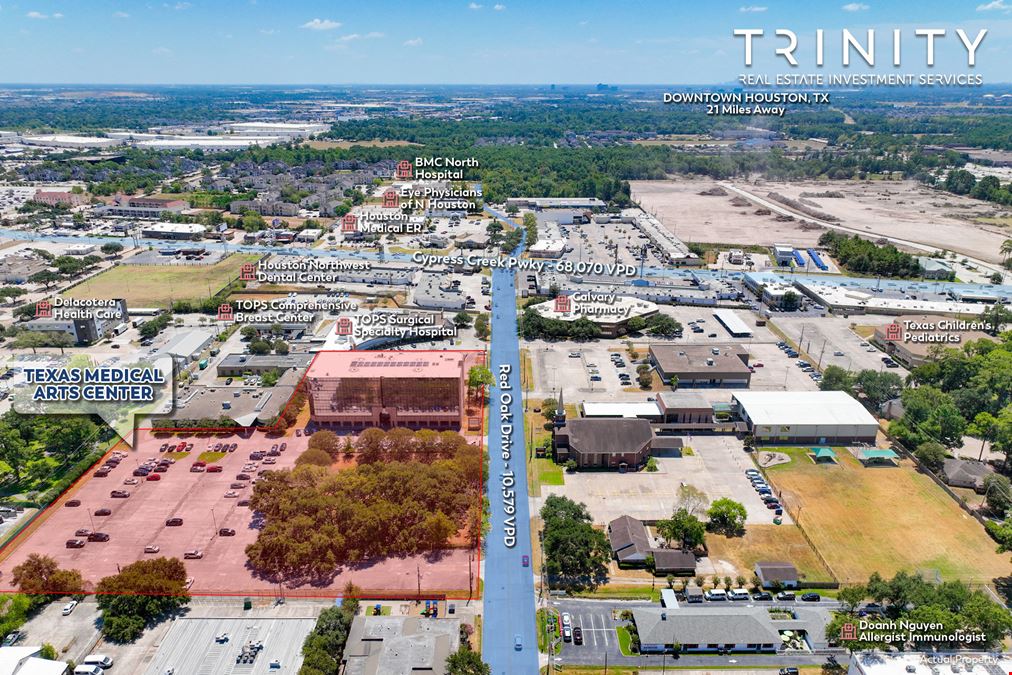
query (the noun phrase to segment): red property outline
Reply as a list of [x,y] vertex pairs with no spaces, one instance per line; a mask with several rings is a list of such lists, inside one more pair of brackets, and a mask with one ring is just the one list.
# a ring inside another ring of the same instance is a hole
[[[19,527],[17,533],[0,547],[0,563],[7,559],[8,555],[29,540],[47,519],[49,514],[69,497],[82,482],[92,477],[92,471],[124,443],[122,438],[88,468],[51,502],[42,508],[27,522]],[[468,584],[473,584],[466,595],[433,591],[426,592],[374,591],[361,595],[347,596],[364,600],[469,600],[481,597],[478,589],[481,576],[481,559],[484,537],[483,531],[479,536],[474,569]],[[266,427],[183,428],[137,427],[137,431],[193,435],[199,433],[228,433],[233,434],[262,432],[268,434],[276,431],[282,417],[288,410],[316,360],[321,354],[334,353],[346,354],[348,350],[326,350],[315,353],[291,397],[279,413],[277,423]],[[252,590],[244,592],[186,592],[191,597],[285,597],[311,599],[332,599],[345,596],[338,590],[327,593],[315,590],[288,589],[279,584],[269,590]],[[481,429],[478,435],[478,451],[483,461],[479,489],[479,512],[484,522],[485,474],[485,427],[486,403],[489,392],[487,386],[482,389],[480,413]],[[453,352],[480,355],[480,364],[488,368],[489,350],[366,350],[370,353],[416,354]],[[122,595],[91,590],[81,595]],[[17,589],[0,588],[0,594],[20,594]],[[136,595],[164,596],[157,593],[132,593]],[[47,594],[67,595],[58,590]],[[36,523],[40,524],[38,528],[32,528]],[[469,547],[462,550],[473,550]]]

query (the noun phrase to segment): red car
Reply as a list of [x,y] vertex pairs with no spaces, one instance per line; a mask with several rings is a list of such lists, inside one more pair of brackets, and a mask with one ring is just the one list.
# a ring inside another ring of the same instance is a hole
[[183,442],[181,442],[176,448],[176,452],[183,452],[185,451],[187,447],[187,443]]
[[210,465],[206,468],[207,473],[211,473],[222,472],[223,468],[221,465]]
[[157,473],[151,473],[153,474],[149,474],[146,478],[147,481],[160,481],[161,479],[161,475]]

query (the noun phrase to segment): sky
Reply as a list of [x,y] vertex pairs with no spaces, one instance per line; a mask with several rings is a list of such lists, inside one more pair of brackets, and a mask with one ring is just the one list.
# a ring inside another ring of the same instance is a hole
[[[827,31],[825,72],[844,72],[840,63],[840,29],[848,28],[863,40],[868,27],[878,30],[878,72],[931,72],[925,65],[924,41],[914,37],[914,28],[945,28],[948,34],[938,42],[935,72],[967,72],[966,53],[953,32],[962,27],[972,39],[982,27],[989,31],[977,54],[976,72],[988,83],[1012,82],[1012,0],[831,1],[785,2],[781,1],[585,0],[361,0],[357,2],[285,0],[177,0],[161,1],[99,0],[0,0],[0,83],[197,84],[658,84],[671,86],[728,82],[747,72],[816,72],[813,54],[816,28]],[[772,50],[786,41],[773,36],[776,27],[797,32],[799,68],[792,68]],[[767,35],[757,42],[754,68],[744,67],[744,40],[732,37],[734,28],[763,28]],[[903,64],[898,70],[891,66],[893,28],[903,30]]]

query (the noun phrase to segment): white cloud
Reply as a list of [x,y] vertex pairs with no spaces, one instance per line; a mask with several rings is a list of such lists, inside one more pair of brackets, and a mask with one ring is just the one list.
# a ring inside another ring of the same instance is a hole
[[130,15],[126,12],[121,11],[117,11],[113,13],[113,17],[116,18],[128,18]]
[[174,5],[174,9],[178,11],[189,9],[193,5],[189,2],[178,2]]
[[303,24],[302,27],[307,29],[320,31],[333,30],[339,28],[342,24],[339,22],[328,19],[323,19],[315,18]]
[[354,33],[338,37],[337,40],[341,42],[348,42],[360,40],[375,39],[384,37],[384,34],[380,32],[372,32],[365,34]]
[[26,13],[26,17],[30,19],[36,20],[59,19],[63,18],[63,14],[58,12],[51,15],[49,15],[36,11],[30,11]]
[[404,42],[403,45],[409,47],[418,47],[423,44],[423,40],[420,36],[416,38],[410,39]]
[[1012,11],[1012,5],[1007,4],[1004,0],[992,0],[992,2],[980,5],[975,9],[979,12],[988,11],[1000,11],[1008,13]]
[[468,5],[468,9],[473,10],[479,10],[484,6],[475,2],[470,2]]
[[587,26],[589,23],[589,21],[587,20],[582,20],[578,22],[578,25],[582,27],[583,26]]
[[496,11],[503,11],[506,9],[506,5],[502,4],[495,4],[493,8]]
[[156,47],[151,50],[152,54],[159,56],[171,56],[173,53],[171,49],[164,47]]
[[843,5],[842,8],[843,10],[849,12],[854,12],[865,11],[870,9],[869,5],[862,3],[857,2],[854,2]]
[[739,12],[746,13],[759,13],[766,12],[768,8],[765,6],[759,6],[750,5],[746,6],[739,7]]
[[277,30],[272,28],[273,29],[260,29],[259,32],[264,35],[273,35],[277,33]]

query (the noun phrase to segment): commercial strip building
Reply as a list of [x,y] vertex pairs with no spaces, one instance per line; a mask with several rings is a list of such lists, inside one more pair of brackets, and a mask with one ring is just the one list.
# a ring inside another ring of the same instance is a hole
[[602,200],[595,198],[531,198],[519,197],[517,198],[507,198],[506,203],[507,208],[512,206],[521,209],[543,210],[548,209],[567,209],[584,210],[601,209],[607,206]]
[[262,375],[267,372],[276,371],[283,373],[291,369],[305,369],[313,358],[311,354],[263,355],[229,354],[222,359],[216,367],[218,377],[237,377],[248,373],[254,375]]
[[649,358],[664,383],[675,384],[680,387],[749,387],[752,372],[748,364],[750,354],[740,345],[651,345],[649,349]]
[[44,204],[50,206],[62,206],[73,207],[80,206],[88,202],[88,197],[84,194],[75,193],[70,191],[47,191],[39,190],[34,195],[30,201],[40,204]]
[[150,238],[172,240],[198,240],[203,238],[207,228],[203,225],[195,223],[159,223],[144,224],[140,228],[141,237]]
[[254,212],[262,216],[282,216],[286,217],[297,216],[299,212],[299,205],[280,201],[256,200],[238,200],[230,203],[229,208],[230,213],[235,214],[243,214],[249,211]]
[[168,198],[140,197],[134,197],[119,195],[115,199],[113,204],[97,207],[92,212],[98,216],[108,216],[158,220],[164,212],[180,213],[190,207],[189,203],[183,200]]
[[732,406],[736,414],[745,422],[748,431],[759,441],[770,443],[811,443],[826,445],[874,444],[879,427],[877,421],[856,399],[841,391],[768,392],[736,392],[732,394]]
[[460,620],[455,618],[432,618],[397,616],[356,616],[353,621],[341,662],[343,675],[409,675],[420,672],[436,675],[446,675],[446,657],[458,650],[460,643]]
[[559,311],[561,305],[556,299],[533,305],[529,308],[544,318],[570,322],[583,318],[592,322],[600,328],[602,337],[613,338],[628,333],[628,322],[635,317],[645,318],[658,314],[659,308],[655,303],[631,297],[612,295],[577,294],[569,296],[559,296],[564,298],[563,304],[569,311]]
[[779,630],[794,630],[803,628],[804,622],[789,620],[773,620],[767,608],[759,606],[740,606],[718,607],[709,606],[704,608],[670,608],[638,607],[631,610],[640,640],[642,653],[654,653],[673,652],[677,644],[681,653],[700,653],[724,651],[745,652],[776,652],[782,643]]
[[734,337],[750,337],[754,334],[752,331],[733,310],[727,309],[718,309],[713,312],[714,318]]
[[309,398],[311,419],[315,424],[347,429],[408,427],[453,430],[471,426],[466,418],[467,375],[469,368],[479,363],[479,354],[470,352],[345,352],[321,352],[313,363],[305,378]]

